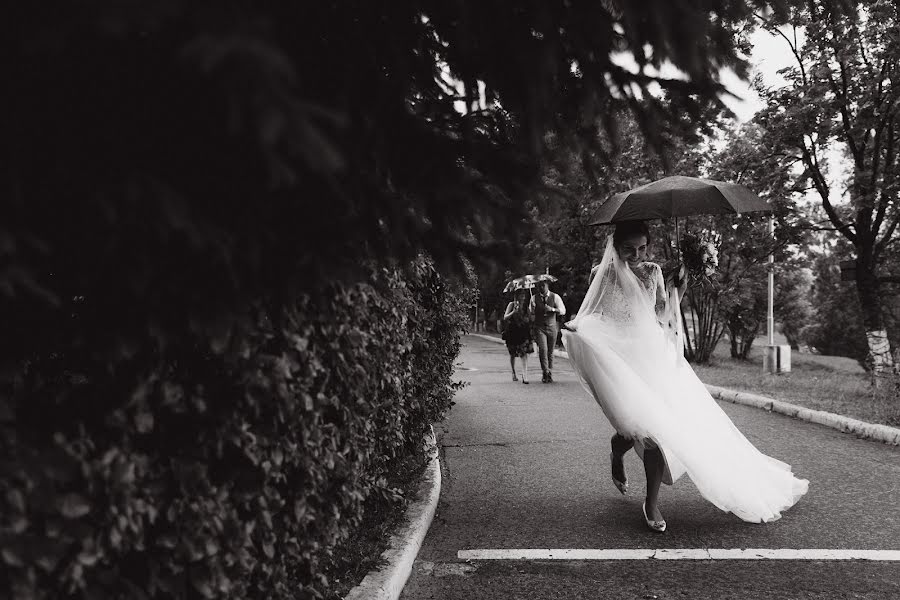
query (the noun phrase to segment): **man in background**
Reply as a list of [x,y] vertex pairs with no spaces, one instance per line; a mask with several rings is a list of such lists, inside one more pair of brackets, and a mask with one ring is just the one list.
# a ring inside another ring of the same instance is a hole
[[558,334],[558,327],[557,318],[566,315],[566,308],[560,296],[550,291],[548,281],[539,281],[537,287],[537,293],[531,298],[531,309],[534,315],[534,323],[533,334],[538,346],[540,362],[543,374],[542,383],[552,383],[553,352]]

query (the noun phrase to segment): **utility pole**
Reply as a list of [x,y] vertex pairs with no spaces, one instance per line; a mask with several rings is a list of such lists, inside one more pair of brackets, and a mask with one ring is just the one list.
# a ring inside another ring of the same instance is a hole
[[775,264],[774,253],[774,244],[775,240],[774,229],[774,216],[770,214],[768,220],[768,230],[773,249],[768,258],[768,291],[767,314],[767,343],[763,366],[766,373],[774,374],[787,372],[791,371],[790,350],[790,345],[776,345],[774,338],[774,268]]

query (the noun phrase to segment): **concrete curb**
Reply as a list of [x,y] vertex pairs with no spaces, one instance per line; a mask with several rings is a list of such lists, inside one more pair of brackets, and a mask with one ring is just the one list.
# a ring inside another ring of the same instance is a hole
[[413,564],[434,516],[440,495],[441,483],[441,472],[435,435],[433,427],[426,439],[430,460],[421,479],[415,496],[407,507],[403,525],[391,536],[388,548],[380,555],[387,563],[382,567],[368,573],[363,580],[346,595],[344,600],[397,600],[411,573]]
[[[900,429],[885,425],[868,423],[859,420],[829,412],[810,409],[786,402],[746,392],[740,392],[712,385],[705,384],[711,395],[715,398],[737,404],[755,407],[833,428],[846,433],[851,433],[865,439],[881,442],[892,445],[900,445]],[[468,334],[483,339],[503,343],[501,339],[490,336],[478,334]],[[565,351],[555,350],[553,355],[568,359],[568,355]]]
[[819,424],[845,432],[854,434],[862,438],[894,445],[900,445],[900,429],[885,425],[869,423],[841,415],[824,411],[810,409],[786,402],[745,392],[740,392],[707,384],[705,385],[713,397],[721,400],[744,405],[751,406],[797,418],[802,420]]

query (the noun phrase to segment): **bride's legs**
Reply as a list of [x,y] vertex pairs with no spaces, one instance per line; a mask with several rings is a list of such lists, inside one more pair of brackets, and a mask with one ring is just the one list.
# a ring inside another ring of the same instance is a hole
[[643,459],[647,481],[646,508],[647,516],[652,520],[663,520],[663,517],[658,507],[658,498],[660,486],[662,481],[665,467],[664,459],[661,450],[657,447],[652,448],[644,448]]
[[634,446],[634,441],[615,432],[611,439],[611,452],[612,474],[613,478],[621,482],[626,483],[627,479],[625,472],[623,458],[625,454]]
[[513,381],[517,381],[518,380],[516,371],[515,358],[516,358],[514,354],[510,354],[510,364],[512,373],[512,377]]

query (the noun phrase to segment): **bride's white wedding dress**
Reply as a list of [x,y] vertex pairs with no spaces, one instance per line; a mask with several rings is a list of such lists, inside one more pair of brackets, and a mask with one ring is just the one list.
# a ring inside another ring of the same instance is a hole
[[667,464],[663,482],[671,484],[686,472],[703,496],[717,507],[750,522],[774,521],[808,491],[808,481],[794,477],[790,465],[760,453],[739,431],[708,392],[682,355],[677,308],[667,295],[659,265],[644,262],[633,270],[618,257],[610,240],[577,317],[567,325],[575,331],[563,331],[563,341],[571,362],[585,387],[591,393],[617,432],[634,440],[638,453],[655,444],[661,449]]

